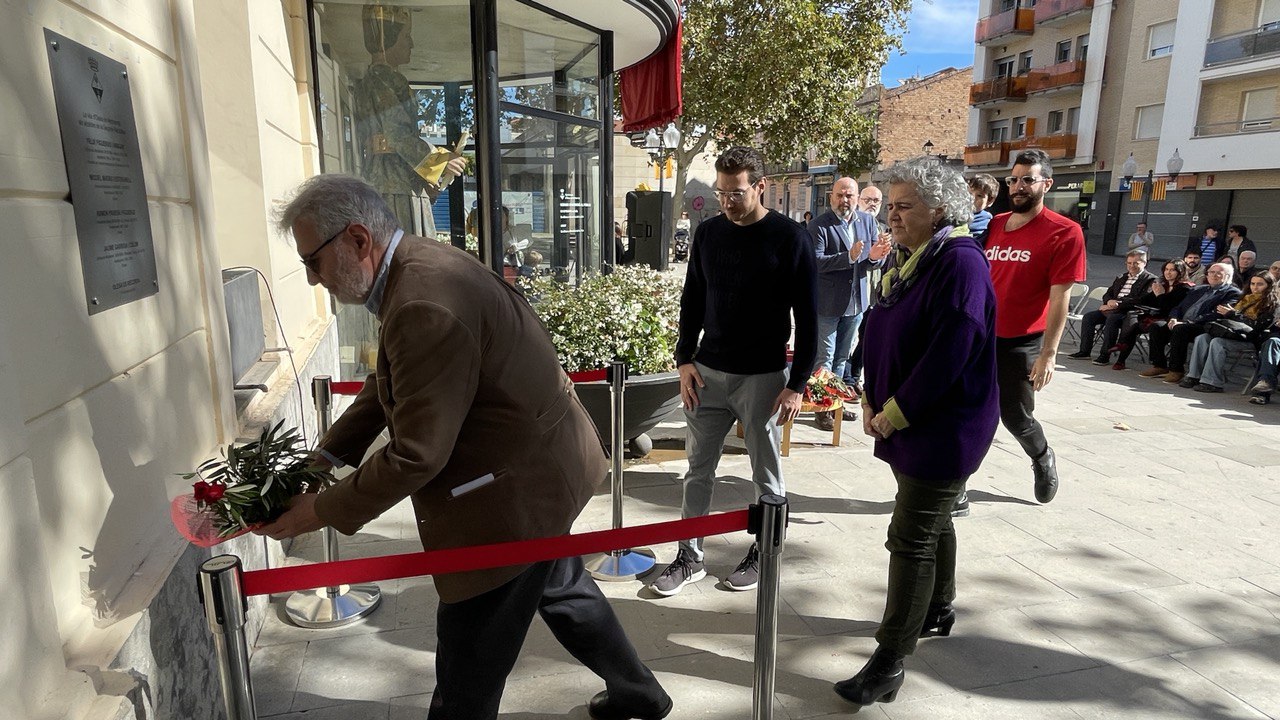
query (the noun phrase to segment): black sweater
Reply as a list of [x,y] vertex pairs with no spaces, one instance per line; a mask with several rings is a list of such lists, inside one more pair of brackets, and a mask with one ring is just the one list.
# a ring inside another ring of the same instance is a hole
[[695,360],[711,368],[732,374],[759,374],[773,372],[786,368],[786,346],[790,336],[792,311],[795,317],[795,351],[787,387],[801,393],[816,363],[817,323],[815,293],[815,257],[806,232],[799,224],[772,210],[762,220],[743,228],[721,215],[699,224],[695,232],[681,303],[679,336],[674,355],[679,366]]

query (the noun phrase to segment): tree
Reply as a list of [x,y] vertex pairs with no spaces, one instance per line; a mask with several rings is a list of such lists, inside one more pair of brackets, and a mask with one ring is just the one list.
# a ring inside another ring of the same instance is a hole
[[876,156],[872,119],[857,110],[854,103],[868,85],[874,83],[890,49],[900,47],[900,34],[912,0],[687,0],[682,4],[684,43],[682,50],[684,113],[677,121],[683,140],[674,153],[677,163],[673,218],[683,210],[688,166],[715,138],[720,143],[758,145],[768,161],[784,163],[804,157],[812,148],[819,157],[836,159],[841,168],[853,171],[869,168]]

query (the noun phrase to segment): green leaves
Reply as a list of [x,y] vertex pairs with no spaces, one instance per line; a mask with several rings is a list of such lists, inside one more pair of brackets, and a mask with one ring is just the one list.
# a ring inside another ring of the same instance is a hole
[[539,278],[531,284],[530,297],[537,298],[532,307],[547,329],[562,365],[569,372],[599,369],[616,359],[625,360],[631,374],[649,374],[674,370],[674,348],[678,332],[679,300],[683,282],[642,266],[623,266],[608,275],[591,276],[576,288],[551,278]]

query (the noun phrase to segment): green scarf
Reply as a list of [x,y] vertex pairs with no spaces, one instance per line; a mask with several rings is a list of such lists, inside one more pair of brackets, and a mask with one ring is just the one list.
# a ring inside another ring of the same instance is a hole
[[889,297],[895,284],[902,283],[904,289],[914,283],[923,258],[933,256],[937,247],[945,240],[954,237],[971,235],[967,224],[953,227],[949,233],[945,233],[946,227],[941,230],[915,253],[903,247],[895,245],[892,267],[883,273],[882,280],[881,297]]

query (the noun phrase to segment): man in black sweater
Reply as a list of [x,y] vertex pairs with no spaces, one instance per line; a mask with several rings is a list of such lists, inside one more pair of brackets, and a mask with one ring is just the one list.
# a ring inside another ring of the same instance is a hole
[[[803,390],[816,362],[815,258],[803,227],[762,205],[764,162],[759,153],[751,148],[732,147],[716,160],[716,194],[724,213],[697,226],[681,302],[679,337],[675,355],[681,378],[681,395],[687,418],[689,468],[684,480],[683,518],[702,516],[710,510],[715,475],[725,438],[736,420],[742,423],[754,481],[761,493],[785,494],[780,464],[780,426],[795,418],[800,410]],[[701,538],[682,541],[677,558],[650,587],[658,595],[669,596],[706,576]],[[758,582],[758,552],[754,545],[736,569],[722,579],[729,590],[751,590]],[[795,314],[795,354],[788,374],[786,354]]]

